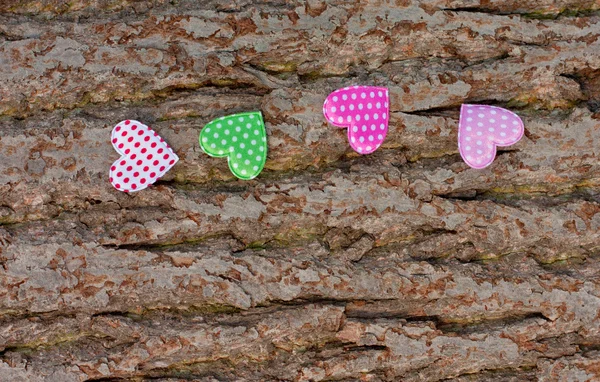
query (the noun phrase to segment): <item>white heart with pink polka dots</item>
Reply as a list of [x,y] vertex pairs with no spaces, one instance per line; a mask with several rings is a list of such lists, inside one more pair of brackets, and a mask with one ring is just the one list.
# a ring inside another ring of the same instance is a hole
[[111,141],[116,151],[123,156],[111,165],[109,177],[111,184],[118,190],[126,192],[133,192],[143,190],[155,182],[173,167],[179,158],[160,136],[147,126],[138,121],[132,120],[125,120],[116,125],[111,134]]

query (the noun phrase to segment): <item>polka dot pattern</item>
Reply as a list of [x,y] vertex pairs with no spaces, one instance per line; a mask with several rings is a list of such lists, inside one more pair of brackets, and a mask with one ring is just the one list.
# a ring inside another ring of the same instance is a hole
[[199,140],[201,148],[209,155],[215,157],[227,157],[230,170],[238,179],[249,180],[259,175],[265,165],[267,153],[267,140],[264,122],[260,112],[249,112],[222,117],[212,121],[205,126],[200,134]]
[[326,120],[335,126],[348,128],[348,138],[350,146],[357,152],[361,154],[370,154],[379,148],[385,139],[388,130],[389,110],[389,94],[387,88],[366,86],[353,86],[334,91],[327,98],[323,106],[323,110]]
[[160,178],[173,167],[179,158],[157,133],[139,121],[131,120],[125,120],[116,125],[112,131],[111,141],[116,151],[122,155],[110,168],[109,180],[116,189],[126,192],[133,192],[143,190]]
[[459,124],[458,139],[459,151],[464,161],[472,168],[481,169],[490,165],[495,158],[496,152],[496,146],[509,146],[518,142],[522,137],[524,133],[524,125],[519,116],[508,110],[498,107],[483,105],[472,105],[464,104],[461,108],[461,112]]

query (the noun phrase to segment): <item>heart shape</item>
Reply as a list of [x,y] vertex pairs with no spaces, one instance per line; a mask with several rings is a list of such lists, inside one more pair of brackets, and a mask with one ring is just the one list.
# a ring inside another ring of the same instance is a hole
[[379,148],[385,139],[388,130],[389,110],[389,96],[388,89],[383,87],[361,86],[353,86],[333,91],[326,99],[323,106],[324,117],[333,125],[343,128],[348,128],[348,140],[352,149],[361,154],[370,154]]
[[227,157],[230,170],[237,177],[243,180],[250,180],[259,175],[265,165],[267,153],[267,141],[265,127],[261,112],[247,112],[218,118],[208,123],[201,132],[199,138],[200,145],[204,152],[213,157]]
[[112,131],[111,141],[116,151],[123,156],[114,162],[110,169],[110,181],[116,189],[126,192],[133,192],[143,190],[152,184],[170,170],[179,159],[178,157],[159,135],[147,126],[138,121],[132,120],[125,120],[116,125]]
[[496,152],[496,146],[509,146],[518,142],[522,137],[524,133],[524,125],[519,116],[508,110],[498,107],[483,105],[475,105],[463,104],[461,107],[461,113],[459,122],[458,139],[459,151],[464,161],[471,167],[477,169],[481,169],[490,165],[495,158]]

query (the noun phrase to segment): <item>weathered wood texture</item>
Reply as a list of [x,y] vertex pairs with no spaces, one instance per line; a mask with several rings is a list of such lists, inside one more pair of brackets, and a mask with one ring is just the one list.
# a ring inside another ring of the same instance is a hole
[[[0,282],[0,381],[250,380],[478,381],[588,381],[600,379],[600,235],[600,2],[596,0],[531,0],[263,1],[3,0],[0,4]],[[126,118],[143,120],[163,135],[182,159],[155,187],[133,195],[116,192],[107,180],[109,166],[117,157],[108,139],[113,125]],[[390,87],[391,121],[387,142],[375,154],[361,158],[350,150],[343,131],[326,125],[320,109],[328,92],[352,84],[370,84]],[[210,119],[231,113],[259,109],[264,112],[269,138],[269,158],[261,177],[248,183],[233,179],[224,160],[204,156],[197,143],[199,131]],[[457,155],[457,122],[460,103],[491,103],[518,111],[526,123],[526,137],[515,146],[501,151],[490,169],[470,170]]]

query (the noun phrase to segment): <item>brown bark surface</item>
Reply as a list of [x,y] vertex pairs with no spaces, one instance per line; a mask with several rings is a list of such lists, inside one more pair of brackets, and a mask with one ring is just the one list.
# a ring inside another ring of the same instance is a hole
[[[600,381],[600,4],[599,0],[405,0],[388,1],[296,0],[226,1],[156,0],[2,0],[0,8],[0,380],[5,381],[397,381]],[[114,125],[124,119],[139,119],[161,133],[181,160],[157,185],[135,194],[118,193],[108,182],[108,168],[118,157],[108,138]],[[329,91],[355,84],[387,86],[391,97],[390,131],[382,148],[370,156],[358,156],[348,147],[345,132],[325,123],[321,106]],[[205,156],[197,144],[200,128],[217,116],[261,109],[267,125],[269,153],[265,171],[254,181],[238,181],[230,174],[225,160]],[[513,109],[525,120],[526,136],[515,146],[500,150],[494,164],[485,170],[472,170],[459,158],[456,135],[460,104],[485,103]]]

